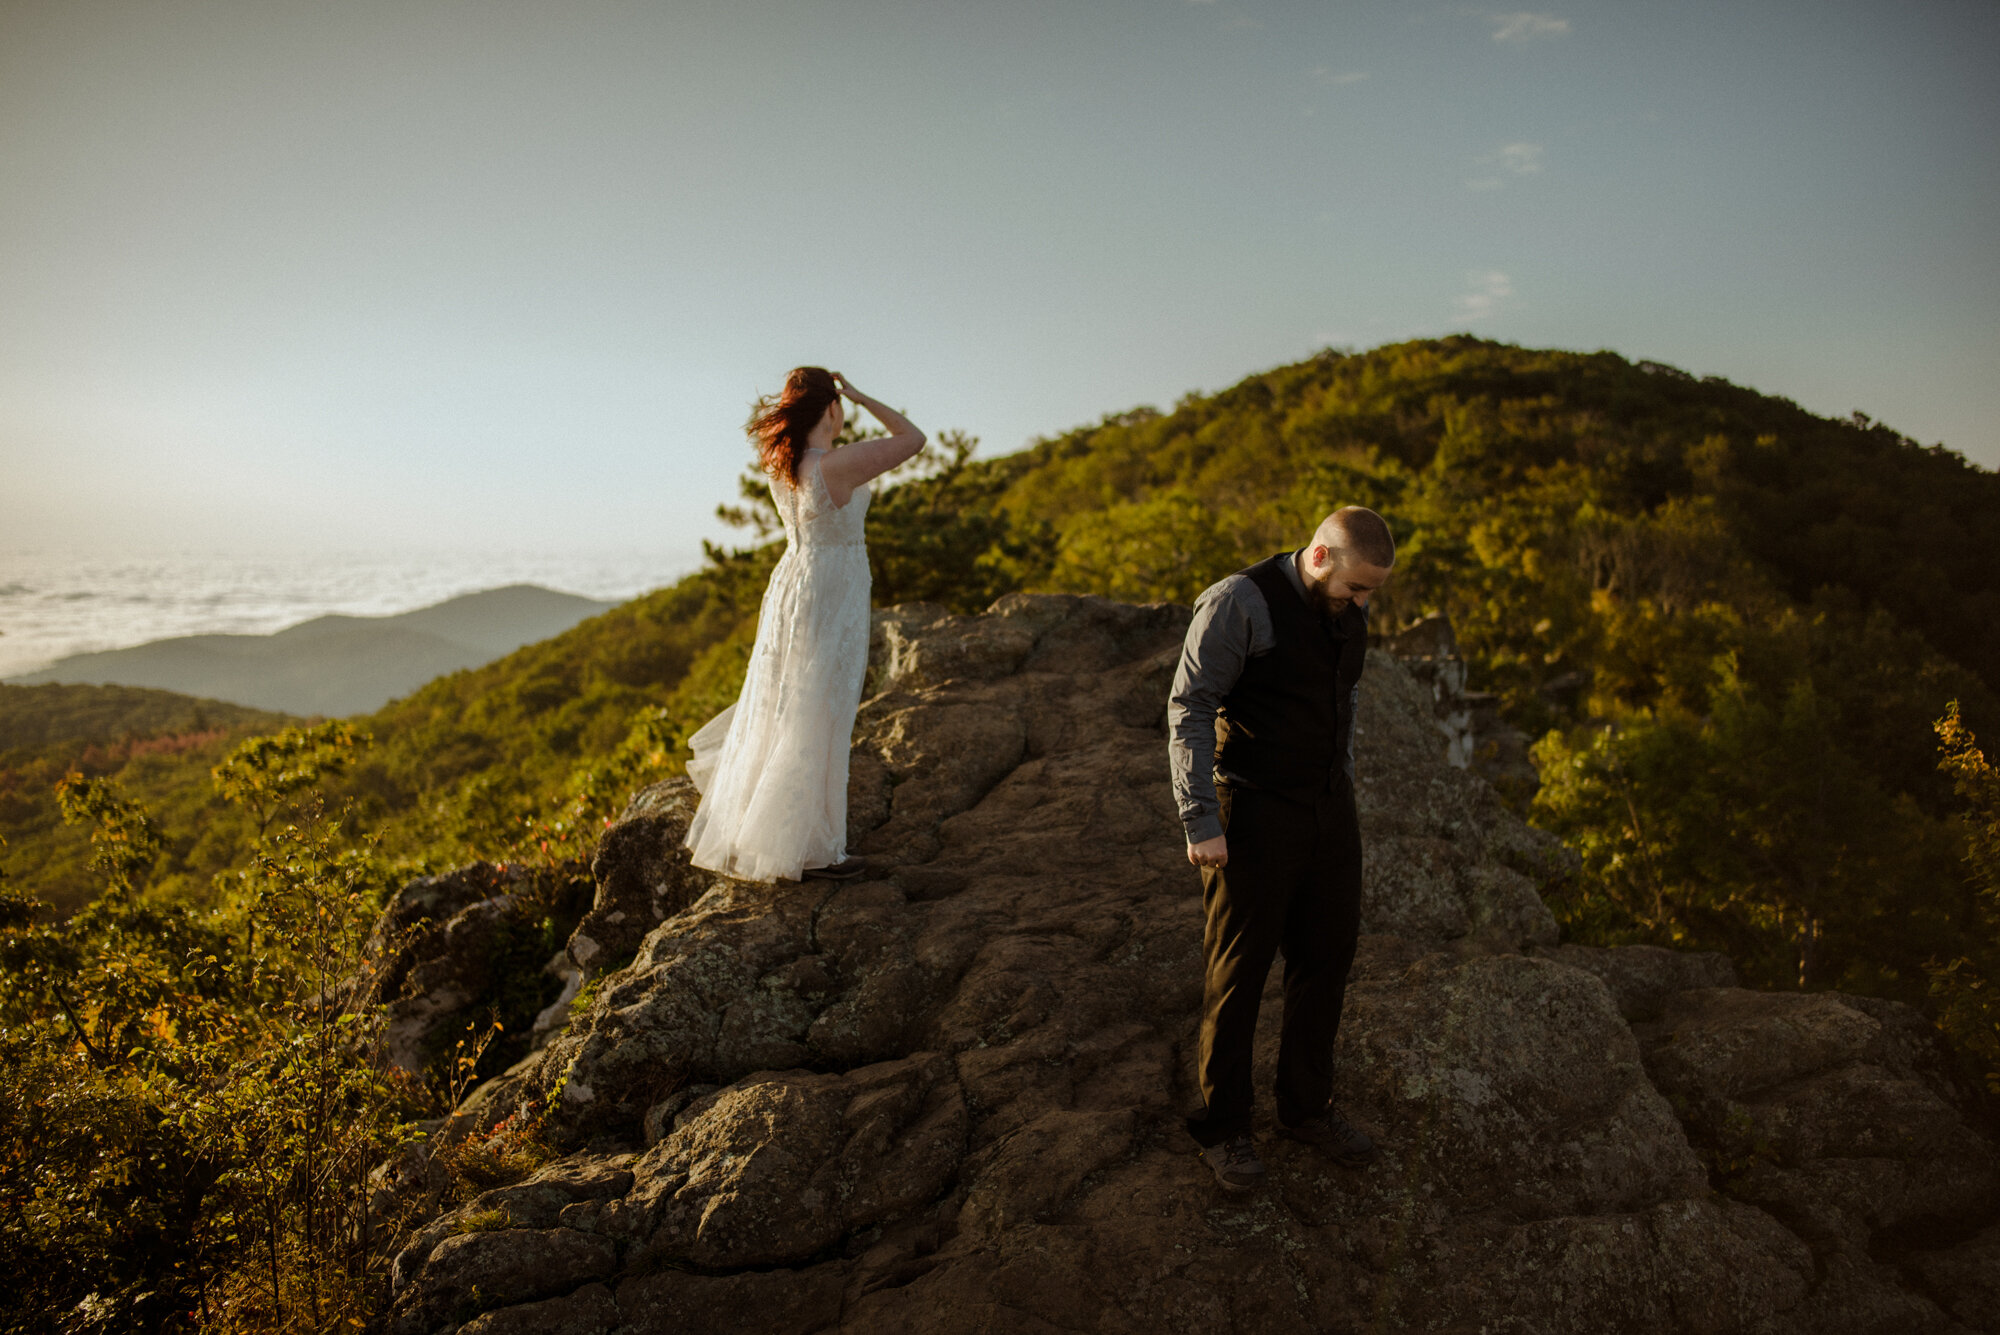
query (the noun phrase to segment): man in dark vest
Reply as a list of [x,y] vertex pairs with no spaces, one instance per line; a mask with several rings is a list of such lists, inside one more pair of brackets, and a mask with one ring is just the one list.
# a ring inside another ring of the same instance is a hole
[[1252,1049],[1261,994],[1276,951],[1285,956],[1283,1025],[1277,1062],[1276,1111],[1282,1129],[1352,1167],[1368,1160],[1375,1146],[1331,1105],[1333,1049],[1358,934],[1362,855],[1353,790],[1352,736],[1367,642],[1367,601],[1390,578],[1395,546],[1385,522],[1373,510],[1347,506],[1324,519],[1307,547],[1271,557],[1210,587],[1197,599],[1168,706],[1170,766],[1190,862],[1202,871],[1206,968],[1197,1073],[1204,1104],[1186,1123],[1220,1184],[1236,1191],[1256,1186],[1265,1172],[1252,1137]]

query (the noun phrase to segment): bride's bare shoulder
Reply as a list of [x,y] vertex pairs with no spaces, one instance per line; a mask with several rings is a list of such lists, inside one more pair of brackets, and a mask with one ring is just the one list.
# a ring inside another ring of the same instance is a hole
[[[813,487],[836,508],[845,508],[859,485],[844,475],[834,466],[840,455],[822,448],[809,448],[803,457],[800,469],[802,486]],[[844,448],[839,454],[847,453]]]

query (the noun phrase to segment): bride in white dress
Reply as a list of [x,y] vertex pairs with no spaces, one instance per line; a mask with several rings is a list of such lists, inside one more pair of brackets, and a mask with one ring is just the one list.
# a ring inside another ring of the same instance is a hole
[[[791,371],[781,394],[760,400],[749,424],[788,543],[765,591],[747,675],[737,701],[691,736],[688,772],[702,796],[686,839],[695,866],[750,880],[854,877],[865,869],[845,851],[849,746],[867,662],[870,621],[870,575],[863,530],[871,480],[915,455],[925,444],[924,434],[901,415],[822,368],[802,367]],[[846,420],[842,394],[874,416],[890,434],[831,448]]]

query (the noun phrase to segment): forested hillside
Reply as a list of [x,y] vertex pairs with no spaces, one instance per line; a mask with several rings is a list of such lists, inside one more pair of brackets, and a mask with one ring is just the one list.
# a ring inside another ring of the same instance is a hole
[[1935,725],[1955,698],[1976,734],[1993,736],[2000,671],[2000,477],[1861,417],[1831,422],[1750,390],[1614,355],[1532,351],[1455,338],[1310,359],[1160,413],[1140,409],[1035,447],[1002,498],[1013,517],[1054,527],[1054,560],[1035,580],[1050,587],[1186,600],[1217,574],[1299,540],[1329,504],[1358,501],[1383,511],[1405,545],[1378,624],[1434,609],[1450,613],[1479,685],[1502,693],[1510,718],[1536,736],[1544,784],[1532,814],[1584,851],[1592,875],[1559,910],[1580,937],[1723,948],[1759,983],[1842,987],[1920,998],[1928,959],[1948,957],[1991,929],[1962,872],[1955,800],[1939,769]]
[[[63,913],[80,907],[98,892],[87,837],[78,830],[64,828],[53,789],[72,770],[91,776],[117,775],[120,783],[170,828],[192,831],[208,826],[217,809],[206,771],[245,737],[276,730],[294,721],[283,714],[147,688],[54,684],[28,686],[0,684],[0,861],[16,890],[38,897]],[[241,844],[215,852],[212,871],[242,858]]]
[[[1585,873],[1549,898],[1570,940],[1723,949],[1753,987],[1842,989],[1919,1003],[2000,1096],[2000,782],[1978,746],[2000,733],[2000,477],[1864,418],[1830,421],[1751,390],[1612,355],[1537,351],[1457,337],[1311,358],[1163,410],[1136,408],[991,461],[954,433],[876,497],[868,521],[877,605],[923,599],[968,612],[1021,588],[1184,602],[1221,574],[1301,541],[1330,507],[1366,503],[1387,515],[1402,545],[1395,579],[1375,606],[1378,630],[1435,610],[1451,615],[1477,687],[1499,693],[1508,719],[1535,739],[1540,791],[1514,794],[1530,818],[1583,853]],[[282,1328],[300,1310],[336,1324],[379,1300],[385,1242],[354,1182],[512,1050],[507,1041],[547,1000],[546,960],[598,832],[634,788],[676,767],[684,737],[735,696],[776,545],[754,483],[731,514],[747,538],[693,575],[480,668],[446,675],[365,718],[316,726],[117,687],[0,689],[0,1150],[0,1262],[39,1285],[23,1312],[100,1311],[107,1323],[157,1324],[197,1300],[214,1328]],[[387,892],[418,874],[483,859],[520,889],[503,1004],[419,1081],[382,1081],[376,965],[398,946],[366,941]],[[519,1175],[533,1139],[450,1159],[455,1194]]]
[[[1595,938],[1679,941],[1728,949],[1754,979],[1921,994],[1923,959],[1949,953],[1973,922],[1933,726],[1955,698],[1976,735],[2000,733],[2000,477],[1859,416],[1834,422],[1736,385],[1614,355],[1540,351],[1457,338],[1314,356],[1163,410],[1135,408],[997,460],[973,460],[970,441],[954,436],[876,502],[869,521],[878,605],[923,598],[970,611],[1017,587],[1185,602],[1219,575],[1299,540],[1330,505],[1362,502],[1388,515],[1403,545],[1397,578],[1378,605],[1378,627],[1434,609],[1450,613],[1479,687],[1500,692],[1510,719],[1536,737],[1546,781],[1533,815],[1585,850],[1595,875],[1568,910],[1570,929]],[[394,856],[444,863],[548,838],[584,839],[637,769],[670,760],[673,743],[732,697],[772,551],[767,517],[754,499],[734,511],[752,544],[712,555],[705,570],[486,667],[444,677],[356,723],[374,742],[338,782]],[[172,840],[156,878],[194,900],[231,855],[228,810],[209,801]],[[204,785],[211,758],[191,757],[179,782]]]

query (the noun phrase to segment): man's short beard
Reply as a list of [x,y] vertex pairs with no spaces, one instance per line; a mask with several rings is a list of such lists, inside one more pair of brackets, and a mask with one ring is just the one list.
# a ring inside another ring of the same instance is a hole
[[1352,602],[1351,598],[1336,600],[1327,593],[1327,580],[1308,581],[1307,589],[1310,602],[1322,613],[1329,616],[1336,616],[1345,611]]

